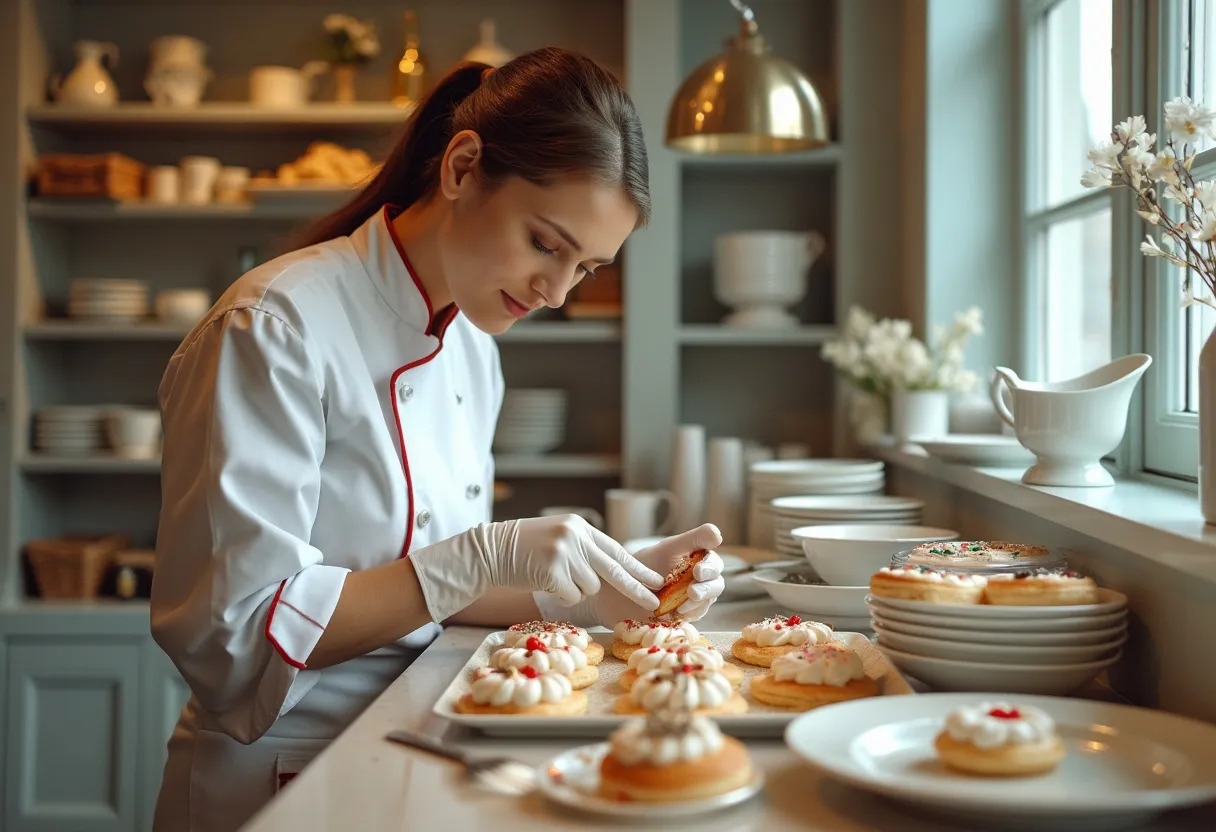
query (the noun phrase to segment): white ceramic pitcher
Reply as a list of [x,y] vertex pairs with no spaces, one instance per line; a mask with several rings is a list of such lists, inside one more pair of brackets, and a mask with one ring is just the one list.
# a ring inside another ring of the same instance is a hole
[[1135,354],[1118,359],[1076,378],[1057,382],[1026,382],[1009,368],[997,367],[990,391],[993,403],[1003,421],[1013,427],[1021,444],[1036,455],[1037,461],[1022,477],[1022,482],[1038,485],[1092,487],[1114,485],[1114,479],[1100,463],[1101,458],[1115,449],[1123,438],[1131,396],[1140,378],[1152,363],[1151,355]]
[[51,93],[57,102],[64,105],[87,107],[112,107],[118,102],[117,89],[113,79],[102,64],[102,57],[108,57],[111,68],[118,62],[118,49],[114,44],[88,40],[77,41],[74,47],[78,62],[62,83],[57,75],[51,78]]

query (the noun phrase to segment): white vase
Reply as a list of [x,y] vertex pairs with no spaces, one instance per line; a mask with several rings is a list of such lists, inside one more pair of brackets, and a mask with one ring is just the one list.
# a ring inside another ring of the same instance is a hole
[[706,481],[706,447],[704,426],[698,425],[682,425],[677,428],[674,439],[671,466],[670,489],[676,496],[676,534],[701,525],[704,517]]
[[111,68],[117,64],[118,50],[114,44],[81,39],[74,45],[78,63],[62,82],[57,75],[51,79],[52,93],[58,103],[71,106],[90,107],[112,107],[118,102],[118,94],[113,79],[102,64],[102,58],[108,58]]
[[741,438],[720,438],[709,439],[707,469],[707,488],[705,508],[705,520],[718,526],[725,544],[742,543],[744,539],[744,515],[746,504],[746,496],[744,462],[744,447]]
[[1199,362],[1199,492],[1202,515],[1207,523],[1216,525],[1216,330],[1208,338],[1200,353]]
[[892,433],[897,445],[904,445],[922,439],[939,438],[949,433],[949,393],[943,390],[904,390],[893,392],[891,400],[891,413]]
[[888,432],[889,408],[886,398],[881,395],[850,386],[848,396],[848,419],[853,432],[854,441],[861,446],[873,444],[879,440]]

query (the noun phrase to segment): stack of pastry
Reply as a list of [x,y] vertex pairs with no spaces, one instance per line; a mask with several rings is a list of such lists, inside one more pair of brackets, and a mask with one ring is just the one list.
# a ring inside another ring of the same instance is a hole
[[570,678],[573,688],[578,690],[591,686],[598,678],[598,667],[589,664],[586,653],[577,647],[568,645],[564,647],[549,647],[537,636],[529,636],[522,646],[499,648],[491,654],[489,667],[502,670],[531,668],[541,673],[552,671]]
[[722,673],[736,689],[743,682],[743,671],[737,666],[725,661],[721,653],[712,646],[700,644],[689,644],[683,641],[671,640],[662,647],[655,646],[633,652],[628,659],[628,668],[619,679],[619,685],[628,692],[639,677],[653,670],[665,670],[686,665],[696,668],[705,668]]
[[729,679],[721,672],[702,665],[683,664],[662,669],[651,670],[639,676],[626,694],[617,697],[615,712],[623,714],[641,714],[667,707],[684,708],[705,715],[727,715],[745,713],[748,707],[746,700],[737,692]]

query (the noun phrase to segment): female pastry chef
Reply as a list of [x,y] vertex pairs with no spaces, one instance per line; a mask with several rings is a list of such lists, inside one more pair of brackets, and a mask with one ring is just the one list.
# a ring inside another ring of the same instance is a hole
[[[571,288],[612,258],[649,212],[647,159],[638,117],[619,82],[587,57],[548,47],[493,69],[465,64],[448,74],[420,106],[379,174],[355,200],[310,230],[305,247],[259,266],[236,281],[172,356],[159,390],[164,429],[162,501],[151,611],[152,633],[193,691],[172,736],[155,818],[156,829],[208,832],[238,828],[419,655],[447,622],[499,626],[544,616],[591,625],[648,615],[667,571],[684,554],[722,542],[713,525],[688,531],[634,556],[575,515],[488,523],[493,481],[491,442],[504,387],[493,337],[541,306],[560,307]],[[698,564],[683,616],[698,619],[723,589],[717,555]]]

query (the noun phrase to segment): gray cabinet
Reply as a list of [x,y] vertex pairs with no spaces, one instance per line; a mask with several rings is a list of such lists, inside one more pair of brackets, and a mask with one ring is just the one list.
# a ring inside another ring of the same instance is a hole
[[190,696],[190,690],[172,663],[151,639],[146,639],[143,650],[143,680],[140,712],[141,750],[139,765],[140,795],[140,830],[151,830],[154,810],[161,783],[166,755],[166,747],[182,708]]
[[140,640],[108,641],[29,638],[15,638],[8,642],[6,722],[7,747],[4,783],[4,828],[10,832],[135,830],[140,686]]

